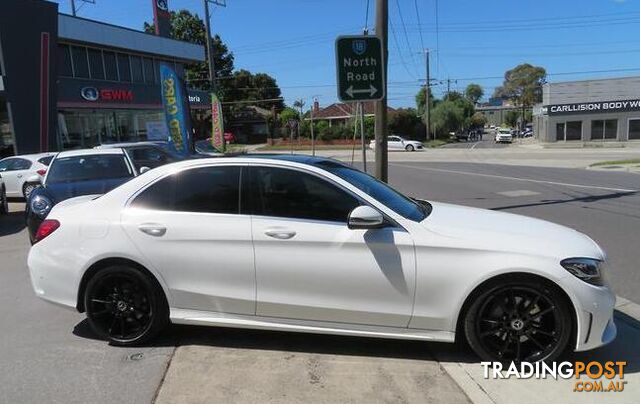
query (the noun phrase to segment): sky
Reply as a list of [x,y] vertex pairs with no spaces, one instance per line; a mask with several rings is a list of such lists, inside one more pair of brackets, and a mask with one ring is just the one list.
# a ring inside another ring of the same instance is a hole
[[[394,107],[415,107],[415,97],[426,76],[424,48],[430,51],[434,95],[440,96],[447,91],[447,78],[451,90],[463,91],[470,82],[481,84],[487,99],[502,81],[505,71],[525,62],[544,67],[551,82],[640,75],[640,0],[389,0],[388,103]],[[222,38],[235,56],[235,68],[268,73],[276,79],[289,106],[297,99],[303,99],[308,107],[315,97],[323,107],[337,101],[334,40],[338,35],[360,34],[366,25],[373,34],[375,22],[375,0],[226,0],[226,7],[212,6],[212,30]],[[80,7],[78,16],[141,30],[144,21],[152,21],[152,0],[97,0],[92,4],[76,0]],[[168,0],[171,10],[187,9],[203,16],[203,0]],[[70,13],[70,0],[58,0],[61,12]]]

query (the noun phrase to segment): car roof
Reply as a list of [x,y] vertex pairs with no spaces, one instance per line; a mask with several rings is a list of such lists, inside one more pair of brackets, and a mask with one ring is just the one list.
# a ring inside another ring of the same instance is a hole
[[73,157],[77,156],[96,155],[124,155],[124,152],[122,148],[107,148],[103,149],[88,149],[70,150],[61,152],[55,157],[58,158]]
[[56,154],[55,152],[46,152],[48,153],[29,154],[23,155],[9,156],[2,159],[0,159],[0,161],[11,158],[20,158],[27,159],[31,161],[36,161],[44,157],[52,156]]
[[94,149],[102,149],[121,148],[141,146],[163,146],[168,142],[158,141],[142,141],[140,142],[131,142],[115,143],[103,144],[95,147]]

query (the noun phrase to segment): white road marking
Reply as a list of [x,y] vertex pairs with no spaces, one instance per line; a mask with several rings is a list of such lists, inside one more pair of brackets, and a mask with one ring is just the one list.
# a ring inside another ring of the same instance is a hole
[[392,165],[426,171],[431,171],[467,175],[510,180],[527,182],[562,186],[580,188],[597,189],[618,192],[639,192],[638,190],[606,187],[591,185],[575,184],[559,182],[532,179],[506,176],[471,172],[423,167],[419,167],[401,164],[389,164]]
[[480,143],[482,142],[477,142],[475,143],[474,143],[470,149],[471,150],[472,150]]
[[528,190],[513,190],[515,191],[511,191],[497,192],[497,194],[509,197],[516,197],[529,196],[538,195],[541,193]]

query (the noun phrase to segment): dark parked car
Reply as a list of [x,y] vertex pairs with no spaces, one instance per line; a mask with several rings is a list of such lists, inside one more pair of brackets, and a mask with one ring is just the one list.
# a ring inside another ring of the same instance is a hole
[[27,225],[31,242],[33,243],[39,226],[56,204],[71,198],[84,195],[104,194],[135,177],[138,173],[128,154],[121,148],[106,148],[102,149],[78,150],[62,152],[55,156],[49,167],[42,186],[35,189],[31,194],[25,208]]

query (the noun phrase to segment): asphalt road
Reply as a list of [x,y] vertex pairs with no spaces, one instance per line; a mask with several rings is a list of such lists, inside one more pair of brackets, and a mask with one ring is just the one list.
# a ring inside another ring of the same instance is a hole
[[505,148],[510,146],[510,144],[502,143],[494,143],[495,132],[491,131],[484,133],[482,140],[463,141],[447,144],[440,148],[447,149],[484,149],[501,148]]
[[24,212],[15,212],[6,217],[0,217],[0,323],[2,327],[0,334],[0,403],[138,403],[149,403],[156,393],[174,349],[175,337],[170,334],[152,347],[134,348],[117,348],[95,339],[84,321],[84,315],[54,306],[36,298],[31,287],[26,262],[29,244],[24,224]]
[[568,226],[587,234],[599,243],[608,254],[610,267],[608,276],[616,293],[636,303],[640,303],[640,215],[640,175],[627,173],[555,168],[498,165],[474,163],[441,163],[397,162],[391,164],[389,169],[390,183],[406,194],[432,200],[497,210],[525,215],[555,222]]

